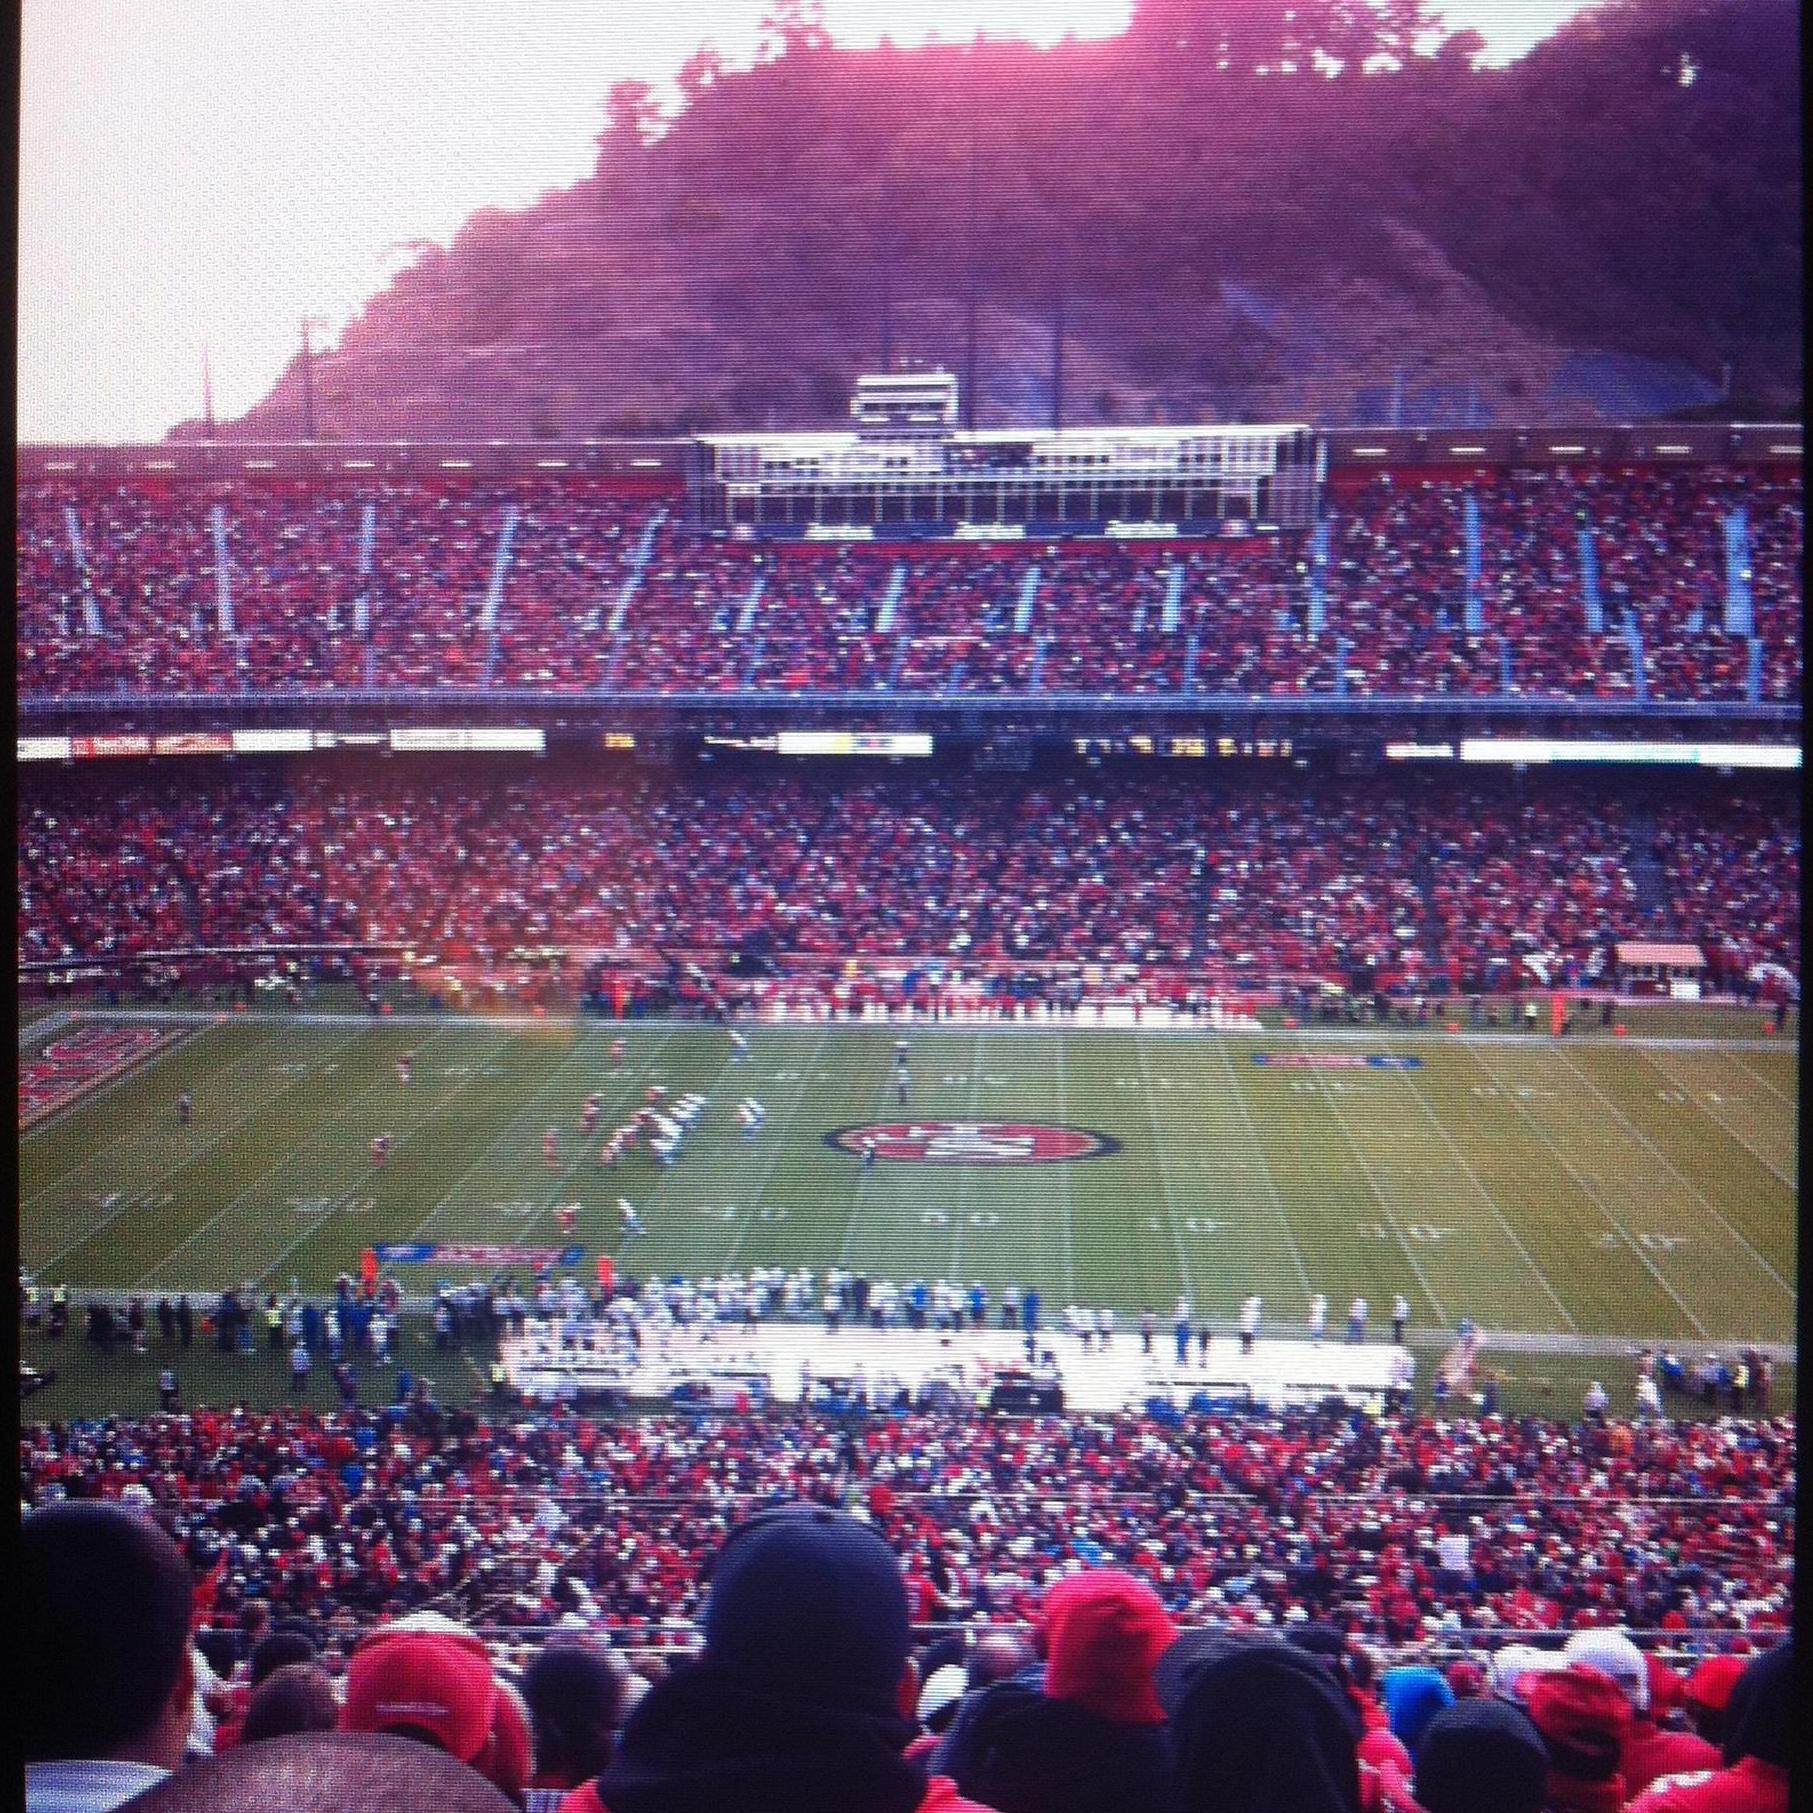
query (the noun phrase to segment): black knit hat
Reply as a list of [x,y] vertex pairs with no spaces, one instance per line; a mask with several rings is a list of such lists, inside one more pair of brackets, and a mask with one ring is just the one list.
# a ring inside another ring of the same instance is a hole
[[759,1513],[730,1531],[716,1561],[703,1618],[706,1658],[779,1698],[825,1702],[892,1715],[909,1650],[909,1623],[905,1585],[898,1559],[876,1530],[840,1512],[810,1505],[788,1505]]
[[1417,1801],[1429,1813],[1539,1813],[1545,1798],[1548,1756],[1541,1736],[1524,1712],[1502,1701],[1479,1698],[1459,1701],[1436,1714],[1423,1733],[1416,1760],[1414,1790]]
[[1206,1651],[1197,1666],[1187,1672],[1183,1694],[1172,1719],[1174,1746],[1173,1806],[1180,1811],[1213,1804],[1225,1813],[1359,1813],[1361,1788],[1356,1746],[1362,1730],[1359,1714],[1323,1661],[1281,1642],[1265,1641]]

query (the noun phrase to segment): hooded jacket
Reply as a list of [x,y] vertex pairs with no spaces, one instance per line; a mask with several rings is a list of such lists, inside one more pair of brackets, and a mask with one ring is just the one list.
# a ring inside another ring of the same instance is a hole
[[1279,1642],[1245,1644],[1202,1664],[1191,1674],[1173,1719],[1172,1813],[1360,1813],[1361,1780],[1356,1748],[1362,1722],[1341,1686],[1322,1662]]
[[902,1755],[913,1729],[904,1719],[786,1698],[754,1687],[734,1671],[707,1660],[680,1667],[644,1695],[622,1732],[616,1754],[601,1776],[566,1797],[561,1813],[987,1813],[960,1798],[949,1781],[934,1777]]
[[993,1684],[964,1706],[937,1754],[935,1765],[955,1782],[959,1790],[1001,1813],[1130,1813],[1156,1813],[1164,1806],[1168,1769],[1168,1748],[1162,1725],[1118,1723],[1071,1701],[1053,1698],[1033,1679],[1022,1676]]

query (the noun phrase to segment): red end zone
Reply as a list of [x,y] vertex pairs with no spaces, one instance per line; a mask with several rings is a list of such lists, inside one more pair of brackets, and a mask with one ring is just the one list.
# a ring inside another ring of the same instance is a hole
[[36,1056],[21,1062],[19,1089],[19,1125],[22,1130],[71,1103],[89,1091],[127,1071],[183,1037],[181,1032],[149,1025],[83,1027],[59,1035]]
[[1002,1166],[1077,1162],[1118,1152],[1121,1142],[1106,1134],[1062,1124],[1009,1121],[914,1120],[855,1124],[825,1134],[825,1144],[861,1156],[871,1140],[876,1159],[890,1162]]

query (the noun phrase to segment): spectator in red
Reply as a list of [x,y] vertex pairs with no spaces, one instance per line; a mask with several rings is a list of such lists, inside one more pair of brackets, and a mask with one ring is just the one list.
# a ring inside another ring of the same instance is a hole
[[1650,1675],[1647,1658],[1625,1634],[1608,1630],[1590,1630],[1577,1633],[1567,1641],[1564,1652],[1569,1662],[1597,1668],[1616,1682],[1631,1706],[1632,1716],[1620,1764],[1627,1796],[1636,1796],[1662,1774],[1717,1767],[1717,1748],[1691,1733],[1661,1730],[1651,1715]]
[[527,1721],[500,1690],[487,1649],[474,1634],[435,1613],[419,1613],[378,1627],[356,1648],[349,1662],[342,1725],[348,1731],[389,1732],[441,1749],[506,1790],[527,1786]]
[[741,1813],[976,1813],[946,1777],[928,1776],[902,1754],[911,1738],[916,1675],[911,1666],[906,1591],[898,1559],[876,1531],[837,1511],[790,1504],[759,1513],[731,1530],[716,1558],[704,1619],[704,1649],[698,1661],[677,1668],[648,1692],[631,1716],[609,1768],[563,1803],[570,1813],[714,1813],[733,1806]]
[[1749,1662],[1729,1701],[1730,1728],[1722,1749],[1725,1768],[1665,1777],[1636,1800],[1631,1813],[1785,1813],[1789,1805],[1795,1729],[1792,1638]]
[[1727,1711],[1733,1692],[1747,1665],[1747,1657],[1733,1654],[1722,1654],[1708,1658],[1696,1666],[1682,1690],[1682,1704],[1695,1731],[1711,1745],[1721,1745],[1725,1738]]
[[1612,1678],[1589,1666],[1573,1665],[1538,1677],[1526,1698],[1529,1714],[1544,1743],[1549,1759],[1547,1795],[1550,1813],[1618,1813],[1627,1798],[1619,1768],[1631,1720],[1629,1704]]
[[1072,1575],[1051,1588],[1044,1600],[1041,1635],[1047,1661],[1042,1682],[1025,1674],[995,1684],[964,1707],[939,1751],[939,1762],[962,1790],[1002,1813],[1089,1813],[1108,1805],[1131,1810],[1163,1807],[1168,1773],[1163,1712],[1153,1681],[1156,1664],[1178,1635],[1152,1588],[1117,1569],[1095,1569]]

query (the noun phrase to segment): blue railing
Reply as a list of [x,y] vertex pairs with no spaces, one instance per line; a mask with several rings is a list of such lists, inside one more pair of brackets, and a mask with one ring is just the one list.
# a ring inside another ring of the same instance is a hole
[[1740,505],[1727,517],[1724,525],[1726,556],[1726,596],[1724,624],[1729,634],[1749,636],[1755,631],[1754,604],[1751,583],[1751,560],[1748,510]]
[[1464,624],[1467,635],[1475,636],[1483,633],[1483,608],[1481,594],[1482,551],[1481,546],[1481,521],[1478,499],[1469,491],[1463,499],[1463,516],[1465,540],[1465,587]]
[[1589,633],[1597,635],[1604,633],[1604,616],[1598,564],[1594,536],[1591,528],[1582,528],[1579,533],[1579,542],[1586,624]]

